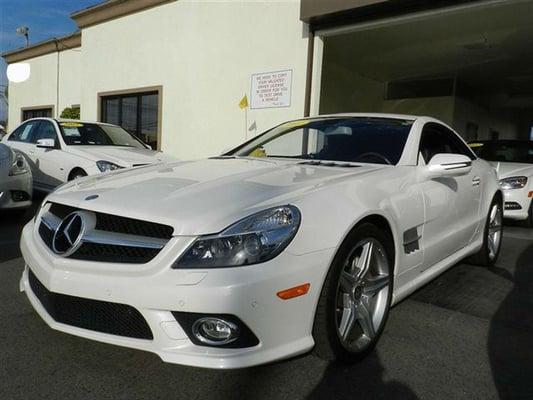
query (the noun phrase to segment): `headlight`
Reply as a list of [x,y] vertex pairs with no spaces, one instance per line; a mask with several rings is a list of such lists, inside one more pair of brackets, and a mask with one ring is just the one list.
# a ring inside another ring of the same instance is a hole
[[108,161],[101,160],[96,162],[97,166],[101,172],[104,172],[111,171],[124,168],[113,163]]
[[499,183],[502,189],[506,190],[509,189],[518,189],[522,188],[527,184],[528,180],[528,178],[524,176],[516,176],[518,177],[513,177],[505,178],[500,180]]
[[12,176],[24,174],[28,172],[29,171],[29,167],[27,162],[23,155],[19,153],[17,153],[12,150],[13,156],[13,162],[10,169],[9,175]]
[[265,210],[250,216],[232,225],[219,234],[199,237],[174,264],[172,268],[213,268],[243,266],[264,262],[275,257],[283,251],[296,234],[300,223],[300,213],[296,207],[288,205]]

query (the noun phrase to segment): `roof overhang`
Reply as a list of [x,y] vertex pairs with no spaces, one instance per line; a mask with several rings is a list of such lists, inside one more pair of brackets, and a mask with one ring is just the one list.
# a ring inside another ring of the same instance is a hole
[[430,1],[424,0],[332,0],[328,1],[318,0],[301,0],[300,9],[300,19],[305,22],[311,25],[313,30],[328,28],[341,25],[345,25],[415,12],[445,7],[462,3],[479,2],[483,0],[434,0]]
[[73,13],[71,17],[80,29],[95,25],[104,22],[131,14],[141,11],[167,3],[173,2],[177,0],[110,0],[105,2]]
[[81,46],[81,32],[79,32],[56,38],[49,39],[30,46],[2,53],[1,56],[3,57],[7,64],[9,64],[25,60],[52,53],[76,48]]

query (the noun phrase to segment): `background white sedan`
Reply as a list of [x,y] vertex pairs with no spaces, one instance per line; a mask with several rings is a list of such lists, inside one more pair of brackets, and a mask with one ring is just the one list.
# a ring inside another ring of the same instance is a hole
[[122,128],[111,124],[61,120],[57,120],[49,118],[36,118],[25,121],[10,134],[1,139],[3,143],[23,153],[32,169],[35,189],[46,191],[51,191],[60,184],[77,178],[117,169],[151,164],[170,159],[161,153],[151,149],[137,138]]
[[504,195],[504,217],[513,220],[522,221],[528,226],[533,228],[533,142],[526,140],[495,140],[493,141],[476,141],[469,144],[470,146],[479,157],[488,161],[495,167],[499,178],[500,185]]
[[22,209],[30,206],[32,197],[32,175],[28,164],[23,155],[0,143],[0,209]]

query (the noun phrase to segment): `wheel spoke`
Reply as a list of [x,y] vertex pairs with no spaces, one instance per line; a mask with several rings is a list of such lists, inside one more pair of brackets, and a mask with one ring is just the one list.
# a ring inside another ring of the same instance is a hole
[[380,275],[375,277],[368,279],[364,287],[364,293],[372,297],[379,293],[381,290],[389,285],[389,275]]
[[371,262],[373,254],[373,241],[368,241],[370,242],[365,243],[362,250],[360,257],[355,260],[354,261],[356,269],[357,275],[356,275],[359,279],[366,275],[370,267]]
[[375,334],[374,326],[373,322],[372,315],[367,304],[362,300],[357,306],[356,311],[356,318],[364,334],[370,339],[374,338]]
[[495,248],[495,244],[492,236],[490,234],[487,241],[489,251],[489,255],[490,253],[492,255],[496,253]]
[[501,225],[493,225],[489,226],[489,234],[491,234],[499,232],[501,229],[502,228]]
[[343,271],[341,275],[340,281],[340,285],[343,292],[348,293],[350,293],[353,287],[356,283],[356,277],[351,274],[345,271]]
[[490,223],[493,223],[495,221],[498,210],[498,206],[494,206],[491,211],[490,216]]
[[339,328],[339,332],[344,340],[346,340],[350,333],[353,328],[356,318],[356,313],[355,308],[353,302],[349,306],[343,308],[343,312]]

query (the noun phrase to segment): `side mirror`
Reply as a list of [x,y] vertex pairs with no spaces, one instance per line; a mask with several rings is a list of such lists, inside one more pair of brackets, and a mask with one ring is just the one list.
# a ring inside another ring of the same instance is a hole
[[433,156],[429,162],[425,167],[427,176],[431,178],[446,177],[453,177],[468,174],[472,168],[472,162],[470,158],[464,155],[458,154],[440,153]]
[[36,143],[36,147],[41,148],[51,149],[55,149],[56,148],[56,144],[54,139],[38,139]]

